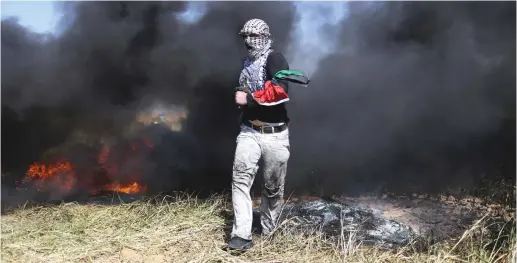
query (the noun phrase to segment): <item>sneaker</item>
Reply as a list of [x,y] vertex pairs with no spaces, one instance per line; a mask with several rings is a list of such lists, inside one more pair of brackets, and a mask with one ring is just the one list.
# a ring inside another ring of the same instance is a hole
[[228,246],[229,249],[233,249],[242,250],[249,249],[254,246],[252,240],[248,240],[238,237],[234,237],[229,241]]

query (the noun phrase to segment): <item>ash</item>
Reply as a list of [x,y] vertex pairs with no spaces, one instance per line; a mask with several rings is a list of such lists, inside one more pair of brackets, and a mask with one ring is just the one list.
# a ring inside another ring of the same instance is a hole
[[380,213],[370,209],[358,207],[354,207],[335,202],[322,200],[318,200],[309,202],[294,204],[286,204],[283,213],[284,228],[291,229],[295,231],[320,231],[330,237],[343,237],[346,239],[351,239],[364,244],[378,245],[390,248],[407,245],[416,235],[412,228],[395,221],[383,217]]
[[282,228],[288,231],[321,232],[328,237],[354,241],[359,243],[389,248],[401,247],[413,241],[422,241],[424,246],[453,238],[459,237],[477,221],[483,218],[487,220],[486,224],[491,226],[493,233],[499,235],[503,228],[515,224],[515,208],[505,206],[496,202],[489,202],[480,198],[471,196],[457,197],[440,195],[434,196],[412,194],[408,196],[371,196],[349,197],[341,196],[324,198],[303,196],[292,198],[286,202],[280,221]]

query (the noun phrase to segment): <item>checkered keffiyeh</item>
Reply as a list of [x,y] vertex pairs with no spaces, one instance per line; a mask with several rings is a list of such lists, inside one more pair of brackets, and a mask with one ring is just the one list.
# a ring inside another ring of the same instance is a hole
[[269,27],[266,22],[260,19],[251,19],[245,23],[239,34],[243,37],[245,42],[248,47],[249,56],[254,60],[261,56],[264,53],[268,51],[271,47],[272,41],[270,35]]

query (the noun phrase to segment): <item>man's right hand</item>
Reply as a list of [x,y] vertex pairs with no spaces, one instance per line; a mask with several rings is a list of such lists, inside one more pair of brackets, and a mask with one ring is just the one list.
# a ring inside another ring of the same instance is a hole
[[235,96],[235,100],[236,104],[241,105],[246,105],[247,103],[247,93],[243,91],[236,91]]

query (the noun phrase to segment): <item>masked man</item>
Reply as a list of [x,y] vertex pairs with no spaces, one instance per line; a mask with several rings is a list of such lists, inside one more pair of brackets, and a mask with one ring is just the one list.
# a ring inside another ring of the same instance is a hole
[[240,86],[235,93],[235,102],[242,111],[240,127],[241,131],[236,140],[237,144],[233,168],[232,189],[232,199],[235,217],[230,241],[228,245],[230,249],[247,249],[253,247],[252,236],[252,203],[250,195],[250,191],[258,169],[259,160],[262,159],[264,184],[262,188],[262,196],[260,208],[262,235],[269,235],[275,230],[283,201],[284,185],[288,160],[290,156],[289,129],[288,131],[289,118],[284,104],[289,100],[287,83],[272,78],[279,70],[288,70],[289,66],[282,54],[272,49],[272,41],[268,25],[261,19],[252,19],[245,23],[240,32],[248,51],[248,56],[244,62],[244,67],[240,75],[239,82]]

